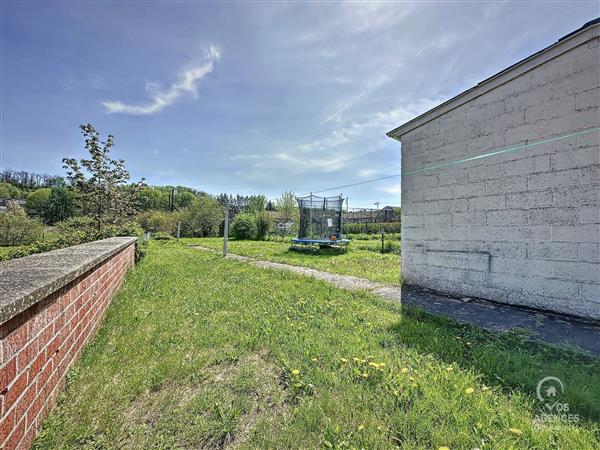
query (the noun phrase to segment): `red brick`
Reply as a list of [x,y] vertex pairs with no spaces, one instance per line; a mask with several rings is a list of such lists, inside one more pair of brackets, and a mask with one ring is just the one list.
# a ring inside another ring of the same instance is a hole
[[25,430],[25,418],[23,418],[16,426],[6,442],[2,450],[10,450],[15,449],[23,437]]
[[37,339],[32,340],[22,351],[20,351],[17,357],[17,367],[20,372],[31,363],[38,353],[39,347],[39,343]]
[[34,436],[35,438],[36,431],[35,427],[28,424],[28,429],[26,430],[24,435],[19,443],[17,447],[17,450],[29,450],[33,442]]
[[44,365],[46,361],[46,354],[45,350],[42,350],[34,360],[29,369],[28,374],[29,374],[28,379],[32,381],[35,377],[40,371]]
[[38,377],[37,382],[38,393],[42,392],[46,384],[54,369],[55,365],[53,360],[49,360],[46,364],[42,369]]
[[24,372],[19,375],[9,387],[6,394],[5,399],[5,409],[9,410],[26,388],[27,384],[27,374],[28,373]]
[[16,414],[13,410],[0,420],[0,447],[1,449],[1,444],[5,441],[14,428],[15,424],[15,420]]
[[43,407],[47,397],[41,395],[37,395],[27,412],[27,423],[33,423],[39,415]]
[[5,393],[9,384],[13,381],[16,375],[16,358],[13,358],[5,364],[0,370],[0,394]]
[[16,409],[17,418],[24,417],[32,402],[33,402],[36,395],[36,386],[34,382],[28,386],[24,392],[17,402]]
[[27,324],[23,324],[7,336],[4,340],[4,359],[7,360],[9,359],[21,350],[28,340],[28,329]]

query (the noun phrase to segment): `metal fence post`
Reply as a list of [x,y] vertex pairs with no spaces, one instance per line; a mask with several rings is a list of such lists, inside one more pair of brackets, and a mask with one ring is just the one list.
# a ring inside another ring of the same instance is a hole
[[223,253],[223,257],[227,256],[228,248],[228,239],[229,217],[229,206],[226,202],[225,207],[225,211],[224,228],[224,232]]

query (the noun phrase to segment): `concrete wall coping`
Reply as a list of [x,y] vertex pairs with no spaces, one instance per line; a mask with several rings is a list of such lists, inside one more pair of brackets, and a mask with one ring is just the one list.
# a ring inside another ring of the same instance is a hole
[[484,80],[475,86],[463,92],[387,133],[388,137],[401,141],[402,136],[415,129],[493,90],[563,54],[600,36],[600,23],[593,23],[562,38],[545,49],[541,50],[494,75]]
[[0,324],[4,323],[64,286],[106,260],[119,251],[135,243],[137,237],[114,237],[88,243],[0,262]]

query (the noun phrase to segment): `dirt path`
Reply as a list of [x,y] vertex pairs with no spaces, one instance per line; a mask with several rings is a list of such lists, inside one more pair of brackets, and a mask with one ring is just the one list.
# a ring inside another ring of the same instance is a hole
[[[262,260],[229,253],[228,258],[246,262],[262,268],[285,270],[328,282],[337,287],[350,290],[363,289],[381,297],[424,309],[429,314],[448,317],[458,322],[471,324],[490,331],[499,332],[506,332],[516,328],[529,330],[532,334],[531,339],[551,344],[571,347],[600,356],[600,323],[585,322],[572,317],[527,309],[478,299],[448,297],[413,287],[401,287],[376,282],[352,276],[331,273],[310,268]],[[189,246],[199,250],[220,253],[216,250],[198,245]]]

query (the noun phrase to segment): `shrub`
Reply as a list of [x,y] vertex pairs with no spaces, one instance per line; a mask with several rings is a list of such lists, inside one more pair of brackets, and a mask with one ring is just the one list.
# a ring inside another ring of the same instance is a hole
[[167,233],[160,231],[152,235],[152,239],[159,240],[169,240],[173,239],[173,236]]
[[[23,245],[0,254],[0,260],[6,260],[25,256],[36,253],[40,253],[106,238],[117,236],[141,236],[144,232],[137,223],[131,222],[120,225],[114,225],[106,226],[98,230],[94,219],[84,216],[72,218],[57,224],[56,230],[58,231],[53,237],[43,240],[38,240],[28,245]],[[136,244],[136,261],[139,261],[143,255],[144,251],[142,246],[138,241]],[[2,221],[4,214],[2,214],[0,218]]]
[[249,239],[255,239],[258,232],[256,222],[256,218],[254,214],[244,213],[236,215],[233,221],[231,227],[231,232],[232,236],[236,239],[242,240]]
[[384,222],[382,223],[347,223],[343,224],[343,228],[344,234],[353,234],[364,233],[371,234],[380,233],[380,229],[386,233],[401,233],[401,222]]
[[256,239],[265,240],[267,237],[272,225],[272,221],[271,216],[267,211],[260,211],[255,214],[256,232]]
[[22,208],[15,204],[10,204],[8,211],[4,213],[0,214],[0,245],[5,246],[27,245],[33,243],[42,236],[43,230],[43,225],[36,220],[29,218]]
[[149,231],[154,233],[161,232],[169,234],[173,234],[176,232],[177,222],[180,218],[179,213],[172,213],[161,211],[152,210],[138,214],[137,221],[144,231]]

